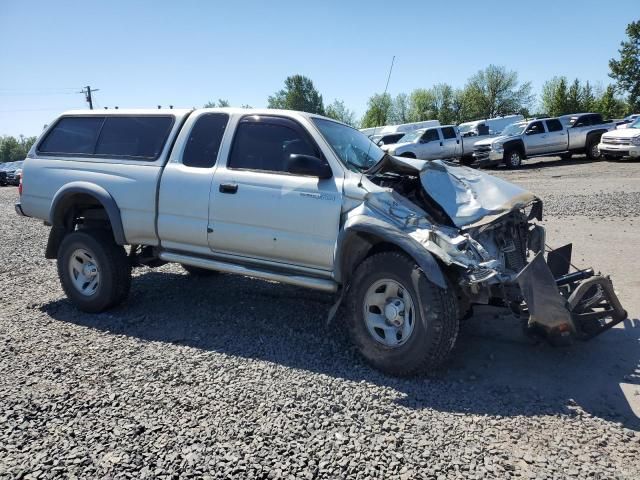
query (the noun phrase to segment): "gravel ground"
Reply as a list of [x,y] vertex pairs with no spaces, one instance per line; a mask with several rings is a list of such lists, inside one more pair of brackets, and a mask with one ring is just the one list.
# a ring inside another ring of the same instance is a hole
[[[0,188],[1,271],[0,276],[0,478],[425,478],[640,478],[640,422],[632,398],[640,398],[638,272],[628,272],[631,263],[622,256],[608,267],[633,320],[591,342],[564,349],[528,344],[501,310],[483,309],[464,326],[452,363],[437,377],[403,380],[386,377],[365,366],[353,351],[339,322],[327,328],[324,317],[332,297],[312,291],[229,275],[203,280],[192,279],[175,266],[136,270],[129,303],[108,313],[87,316],[73,309],[61,293],[53,263],[42,258],[48,229],[36,221],[19,218],[12,212],[17,190]],[[577,233],[588,261],[601,260],[602,248],[588,246],[605,240],[613,225],[620,225],[621,252],[637,256],[639,164],[625,164],[621,181],[610,162],[561,164],[549,160],[516,172],[494,172],[540,193],[547,202],[549,229]]]

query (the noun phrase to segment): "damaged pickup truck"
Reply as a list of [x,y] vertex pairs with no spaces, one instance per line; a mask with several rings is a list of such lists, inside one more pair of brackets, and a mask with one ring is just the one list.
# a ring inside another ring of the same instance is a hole
[[571,271],[570,245],[546,254],[545,230],[537,223],[542,217],[542,202],[528,191],[482,172],[437,160],[427,161],[389,156],[357,130],[324,117],[292,111],[228,109],[172,110],[128,110],[64,113],[40,136],[24,163],[18,214],[43,219],[51,228],[45,256],[57,260],[59,276],[66,295],[81,311],[100,312],[126,300],[133,266],[155,267],[168,262],[180,263],[189,274],[233,273],[335,293],[336,301],[328,316],[333,319],[341,304],[348,306],[346,317],[354,343],[366,360],[386,373],[409,375],[439,367],[455,345],[460,319],[469,315],[474,304],[500,303],[526,322],[527,328],[556,342],[590,338],[627,318],[607,277],[594,274],[593,269]]

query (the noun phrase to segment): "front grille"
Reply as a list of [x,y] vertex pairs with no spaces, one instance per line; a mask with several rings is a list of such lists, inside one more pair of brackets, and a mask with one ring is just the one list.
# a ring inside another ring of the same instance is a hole
[[515,272],[521,271],[526,266],[526,239],[522,236],[527,234],[517,227],[512,229],[512,235],[503,248],[503,252],[505,264],[505,267]]
[[631,145],[631,140],[630,138],[626,138],[608,137],[603,136],[602,139],[602,143],[604,144],[619,145]]
[[481,145],[479,146],[475,146],[474,149],[474,153],[473,155],[476,159],[480,160],[484,160],[489,158],[491,147],[490,145]]

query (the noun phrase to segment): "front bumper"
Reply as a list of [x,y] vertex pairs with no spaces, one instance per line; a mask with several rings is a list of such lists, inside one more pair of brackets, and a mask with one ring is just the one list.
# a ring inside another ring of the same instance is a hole
[[504,157],[504,152],[491,149],[489,150],[484,149],[482,150],[475,150],[473,154],[474,161],[472,166],[482,167],[496,164],[502,162]]
[[[614,290],[610,278],[600,275],[594,275],[592,269],[569,273],[571,247],[567,246],[550,253],[546,262],[541,252],[518,274],[517,281],[524,299],[522,312],[529,315],[528,328],[543,333],[552,340],[564,340],[575,338],[582,340],[590,339],[629,318],[626,312],[623,308]],[[558,256],[564,266],[557,270]],[[549,266],[554,263],[554,273]]]
[[612,156],[617,157],[629,157],[636,158],[640,157],[640,146],[637,146],[629,144],[613,144],[600,142],[598,146],[599,151],[603,154]]

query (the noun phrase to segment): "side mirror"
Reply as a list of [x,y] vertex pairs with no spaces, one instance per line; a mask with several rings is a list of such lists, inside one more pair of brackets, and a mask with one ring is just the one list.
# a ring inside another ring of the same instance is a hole
[[333,176],[332,170],[328,164],[319,158],[311,155],[299,154],[290,154],[287,168],[287,172],[292,174],[299,175],[316,177],[320,179],[327,179]]

